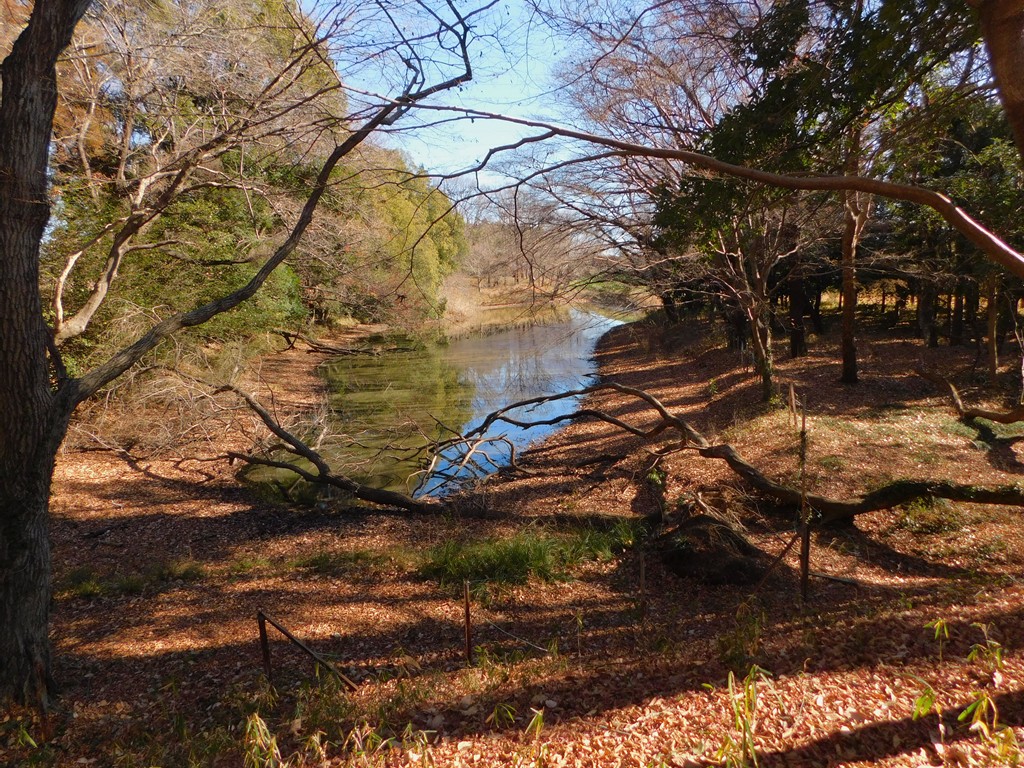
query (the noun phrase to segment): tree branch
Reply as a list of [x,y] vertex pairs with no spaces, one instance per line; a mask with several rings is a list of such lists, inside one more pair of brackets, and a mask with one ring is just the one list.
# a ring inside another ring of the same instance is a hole
[[395,507],[418,513],[437,511],[440,507],[437,503],[419,501],[401,493],[365,486],[345,476],[336,474],[321,455],[280,425],[268,411],[251,395],[231,385],[223,385],[216,392],[230,391],[243,399],[251,410],[256,414],[270,431],[287,445],[290,452],[307,460],[315,467],[316,471],[312,472],[291,463],[233,452],[228,453],[228,457],[252,464],[283,469],[293,472],[308,482],[334,487],[351,494],[361,500],[388,507]]
[[[117,352],[109,359],[70,384],[68,394],[71,404],[76,405],[119,376],[164,340],[181,330],[203,324],[216,316],[232,309],[253,296],[273,273],[296,248],[313,219],[313,215],[330,182],[331,175],[338,163],[360,145],[379,127],[385,124],[397,109],[415,104],[420,100],[440,91],[456,87],[472,78],[467,54],[464,58],[465,69],[457,76],[385,104],[335,148],[324,162],[311,191],[289,236],[275,251],[245,286],[190,311],[178,313],[158,323],[131,345]],[[457,14],[458,24],[462,25],[461,34],[468,35],[468,30],[461,16]],[[465,40],[461,45],[465,52]]]
[[[931,208],[990,258],[1018,277],[1024,277],[1024,256],[978,222],[946,195],[926,188],[851,175],[807,175],[774,173],[726,162],[708,155],[689,150],[646,146],[611,137],[598,135],[541,121],[507,116],[489,112],[431,105],[420,108],[458,112],[466,116],[501,121],[545,131],[545,137],[551,134],[617,150],[625,157],[637,156],[679,161],[714,173],[781,188],[808,191],[853,191],[913,203]],[[517,143],[530,143],[529,137]]]
[[914,373],[942,387],[948,388],[954,407],[962,420],[967,421],[978,418],[985,419],[996,423],[1011,424],[1024,421],[1024,404],[1015,407],[1007,411],[993,411],[982,408],[965,406],[961,396],[955,385],[948,379],[937,372],[920,368],[916,368]]
[[[522,427],[556,424],[574,420],[591,419],[603,421],[642,438],[649,439],[670,430],[678,433],[681,439],[675,449],[691,446],[703,457],[725,461],[732,471],[757,490],[783,504],[798,507],[801,503],[802,495],[799,489],[771,480],[748,461],[730,444],[711,444],[693,427],[681,417],[672,413],[654,396],[642,390],[612,382],[606,382],[577,390],[529,399],[514,403],[487,416],[479,427],[471,432],[469,436],[480,434],[496,422],[500,421]],[[1017,485],[981,486],[924,480],[899,480],[863,495],[847,499],[834,499],[813,494],[806,495],[807,506],[819,514],[819,523],[828,524],[869,512],[890,508],[922,499],[941,498],[963,502],[1024,507],[1024,487]],[[561,399],[591,395],[605,391],[614,391],[642,400],[657,414],[659,420],[650,428],[637,427],[599,409],[586,408],[571,414],[550,419],[532,421],[513,418],[509,412]]]

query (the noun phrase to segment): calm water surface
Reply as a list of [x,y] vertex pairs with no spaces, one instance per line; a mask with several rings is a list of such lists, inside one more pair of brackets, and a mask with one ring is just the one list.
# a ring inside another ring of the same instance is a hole
[[[513,402],[586,386],[594,381],[596,367],[592,358],[598,338],[620,321],[573,309],[567,322],[511,330],[485,336],[470,337],[423,350],[390,353],[370,358],[339,358],[326,365],[325,372],[332,391],[331,406],[350,441],[331,452],[338,469],[372,485],[426,493],[438,490],[439,474],[423,479],[424,460],[409,460],[409,455],[428,441],[450,435],[452,429],[463,434],[479,425],[486,415]],[[503,436],[520,450],[548,435],[556,428],[548,426],[522,429],[499,423],[491,427],[488,437]],[[579,406],[575,398],[542,404],[518,415],[525,419],[547,419],[573,411]],[[508,463],[508,448],[495,443],[478,455],[478,471],[492,471]],[[442,457],[436,466],[440,473],[450,472],[455,455]]]

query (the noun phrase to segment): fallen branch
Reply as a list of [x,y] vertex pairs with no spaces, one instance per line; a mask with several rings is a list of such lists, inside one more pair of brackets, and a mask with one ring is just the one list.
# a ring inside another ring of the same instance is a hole
[[366,347],[343,347],[325,343],[300,332],[281,329],[275,329],[274,333],[280,335],[288,344],[287,349],[293,348],[297,342],[301,341],[308,346],[308,352],[312,353],[339,356],[353,356],[357,355],[376,356],[384,353],[414,351],[415,347],[394,345]]
[[418,500],[401,493],[363,485],[345,476],[334,473],[320,454],[281,426],[252,395],[231,385],[223,385],[217,392],[230,391],[243,399],[251,410],[256,413],[270,431],[286,444],[288,451],[310,462],[315,469],[315,473],[288,462],[233,452],[226,454],[231,458],[251,464],[282,469],[292,472],[308,482],[338,488],[361,500],[388,507],[395,507],[416,513],[437,512],[441,506],[435,502]]
[[965,406],[956,386],[948,379],[937,372],[920,368],[916,368],[914,373],[942,387],[948,388],[954,407],[962,420],[967,421],[978,418],[985,419],[996,423],[1009,424],[1024,421],[1024,405],[1019,405],[1007,411],[993,411],[981,408]]
[[[485,430],[495,422],[500,421],[522,427],[549,425],[587,418],[603,421],[644,439],[650,439],[671,431],[678,433],[681,439],[676,444],[656,453],[660,454],[692,447],[702,457],[722,460],[740,477],[760,492],[785,505],[800,507],[802,496],[800,489],[773,481],[751,464],[731,444],[712,444],[699,432],[679,415],[673,414],[654,396],[644,391],[613,382],[606,382],[581,389],[520,401],[490,414],[472,434]],[[1024,487],[1014,484],[994,487],[925,480],[898,480],[864,495],[845,499],[835,499],[806,493],[806,504],[817,513],[819,524],[829,524],[869,512],[887,509],[921,500],[940,498],[963,502],[1024,507]],[[553,400],[590,395],[606,391],[613,391],[634,397],[648,404],[660,418],[649,428],[639,427],[598,409],[586,408],[574,413],[543,420],[529,421],[510,416],[512,412]]]

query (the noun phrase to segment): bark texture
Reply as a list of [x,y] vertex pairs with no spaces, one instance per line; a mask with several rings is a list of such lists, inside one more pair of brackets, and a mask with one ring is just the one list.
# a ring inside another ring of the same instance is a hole
[[984,0],[978,4],[980,24],[1003,107],[1014,134],[1015,143],[1020,155],[1024,158],[1024,0]]
[[50,698],[48,622],[50,594],[50,550],[47,525],[48,501],[55,454],[65,431],[72,397],[55,352],[43,317],[38,285],[39,246],[50,214],[47,193],[47,162],[53,117],[57,101],[56,60],[70,41],[72,31],[90,3],[86,0],[37,0],[28,24],[2,66],[3,89],[0,104],[0,353],[0,660],[0,701],[15,700],[46,708]]

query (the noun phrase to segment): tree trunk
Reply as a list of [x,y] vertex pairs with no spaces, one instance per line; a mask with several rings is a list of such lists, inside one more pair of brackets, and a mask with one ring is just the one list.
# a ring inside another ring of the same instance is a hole
[[970,337],[964,341],[972,341],[980,348],[984,334],[979,323],[980,291],[980,287],[977,279],[967,279],[964,288],[964,321],[965,329]]
[[677,298],[677,294],[674,289],[670,289],[663,292],[660,297],[662,302],[666,320],[670,324],[677,324],[681,322],[682,318],[682,311]]
[[[858,245],[869,215],[870,198],[866,199],[858,192],[848,191],[844,193],[844,232],[842,240],[842,328],[841,333],[842,373],[840,379],[841,383],[854,384],[858,382],[858,372],[856,346],[856,314],[857,302],[856,279],[856,254]],[[861,133],[858,127],[851,132],[847,163],[847,173],[856,174],[860,169]]]
[[755,314],[750,320],[751,334],[751,351],[753,356],[755,369],[761,381],[761,393],[763,402],[770,402],[779,391],[774,376],[774,361],[772,348],[771,327],[770,318]]
[[938,344],[938,331],[936,323],[936,315],[938,292],[937,286],[929,281],[922,281],[919,287],[917,314],[919,336],[927,341],[928,346],[935,348]]
[[962,281],[958,281],[955,287],[952,299],[949,340],[950,346],[961,346],[964,342],[964,288]]
[[2,100],[0,104],[0,329],[0,485],[0,705],[13,700],[46,707],[50,699],[51,681],[48,627],[50,592],[50,555],[48,533],[48,499],[55,454],[65,431],[73,398],[57,353],[50,359],[50,333],[43,319],[38,274],[39,248],[49,216],[47,189],[48,154],[57,95],[55,63],[59,54],[68,45],[73,29],[89,5],[88,0],[37,0],[27,26],[2,64]]
[[848,193],[845,209],[845,225],[842,243],[842,330],[841,334],[842,368],[841,382],[853,384],[858,382],[858,370],[856,346],[856,320],[857,298],[856,275],[856,253],[860,238],[867,221],[867,209],[858,202],[858,193]]
[[809,312],[814,332],[820,335],[824,333],[824,327],[821,315],[821,305],[823,290],[819,281],[814,280],[814,291],[809,303]]
[[804,319],[808,309],[808,303],[804,278],[795,276],[788,279],[789,308],[790,355],[794,358],[807,355],[806,329]]
[[989,380],[992,385],[996,382],[999,360],[997,333],[998,310],[997,301],[997,277],[993,275],[988,278],[987,289],[987,307],[986,311],[987,323],[987,356]]
[[3,466],[5,480],[0,489],[0,656],[5,662],[0,667],[0,701],[12,700],[33,705],[45,710],[49,705],[53,688],[50,667],[48,628],[51,593],[50,584],[50,547],[48,527],[48,504],[54,452],[44,449],[37,455],[26,457],[28,466],[16,469],[18,482],[10,482],[12,467]]
[[1009,123],[1012,129],[1018,153],[1024,159],[1024,0],[983,0],[978,4],[980,24],[1001,100]]

